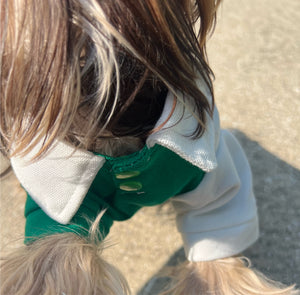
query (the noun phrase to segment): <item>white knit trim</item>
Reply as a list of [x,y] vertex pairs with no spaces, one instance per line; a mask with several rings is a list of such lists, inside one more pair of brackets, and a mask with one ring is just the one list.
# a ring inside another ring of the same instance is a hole
[[[148,147],[152,147],[156,144],[161,145],[171,150],[189,162],[207,172],[211,171],[217,167],[217,162],[215,152],[218,145],[219,133],[220,128],[219,123],[219,117],[217,109],[215,107],[213,120],[208,114],[207,117],[206,130],[200,138],[196,139],[192,139],[191,136],[196,129],[198,124],[198,121],[188,108],[183,105],[182,100],[177,100],[175,109],[171,117],[162,129],[152,134],[148,137],[146,142]],[[158,121],[156,127],[165,122],[169,115],[173,105],[174,94],[169,93],[167,97],[164,109],[162,115]]]

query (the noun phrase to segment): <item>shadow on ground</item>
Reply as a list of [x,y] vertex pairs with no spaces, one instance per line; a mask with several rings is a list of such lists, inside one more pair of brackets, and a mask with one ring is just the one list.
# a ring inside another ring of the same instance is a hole
[[[296,284],[300,287],[300,219],[299,215],[300,209],[300,171],[270,153],[266,150],[258,143],[248,138],[242,132],[235,130],[231,130],[239,140],[246,153],[252,168],[253,173],[254,189],[256,196],[258,209],[260,220],[260,239],[250,248],[243,253],[250,258],[254,267],[255,267],[271,278],[282,282],[286,284]],[[184,260],[184,253],[183,249],[179,249],[169,260],[166,264],[152,279],[147,282],[137,295],[154,295],[159,293],[168,283],[167,279],[159,278],[159,273],[167,266],[172,266],[177,264]]]

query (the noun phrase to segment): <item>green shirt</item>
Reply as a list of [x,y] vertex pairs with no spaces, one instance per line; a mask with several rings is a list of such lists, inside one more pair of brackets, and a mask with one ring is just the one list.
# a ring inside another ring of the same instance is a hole
[[55,221],[46,215],[43,211],[34,201],[28,193],[25,209],[26,224],[25,235],[27,242],[33,237],[68,231],[75,231],[86,235],[89,225],[88,220],[94,220],[101,210],[106,209],[106,211],[100,222],[100,229],[103,239],[107,234],[114,221],[122,221],[130,218],[141,208],[145,206],[153,206],[163,203],[172,197],[195,189],[199,184],[204,176],[204,171],[185,160],[172,151],[157,144],[151,148],[145,147],[141,150],[135,153],[129,155],[116,158],[98,155],[100,157],[105,157],[106,161],[97,174],[79,209],[69,224],[63,225]]

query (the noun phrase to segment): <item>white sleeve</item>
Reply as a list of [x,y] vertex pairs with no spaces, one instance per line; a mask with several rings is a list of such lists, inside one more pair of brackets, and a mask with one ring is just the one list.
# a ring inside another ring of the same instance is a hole
[[251,245],[258,237],[258,220],[255,200],[252,188],[252,174],[246,157],[241,147],[235,138],[230,132],[224,130],[220,132],[219,144],[216,151],[217,167],[213,170],[205,175],[202,181],[196,189],[192,191],[173,198],[173,204],[177,213],[177,225],[183,239],[187,259],[191,261],[207,261],[231,256],[239,253]]

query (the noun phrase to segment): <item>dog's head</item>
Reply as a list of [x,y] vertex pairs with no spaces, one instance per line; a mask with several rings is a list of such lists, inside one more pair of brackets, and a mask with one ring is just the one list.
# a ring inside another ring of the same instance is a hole
[[[197,77],[201,76],[212,93],[212,89],[210,77],[212,73],[206,61],[205,52],[206,36],[213,27],[218,1],[199,0],[195,2],[189,0],[171,1],[133,1],[125,0],[107,1],[87,0],[51,1],[35,1],[2,0],[1,5],[1,40],[0,47],[1,69],[1,117],[0,121],[2,143],[10,156],[29,152],[38,142],[43,141],[43,145],[37,156],[42,155],[57,139],[71,141],[73,145],[92,150],[96,139],[107,137],[135,136],[144,139],[153,127],[161,112],[166,91],[182,91],[195,103],[199,124],[195,134],[200,136],[205,127],[205,111],[211,112],[212,107],[196,84]],[[194,25],[198,19],[200,24],[196,33]]]

